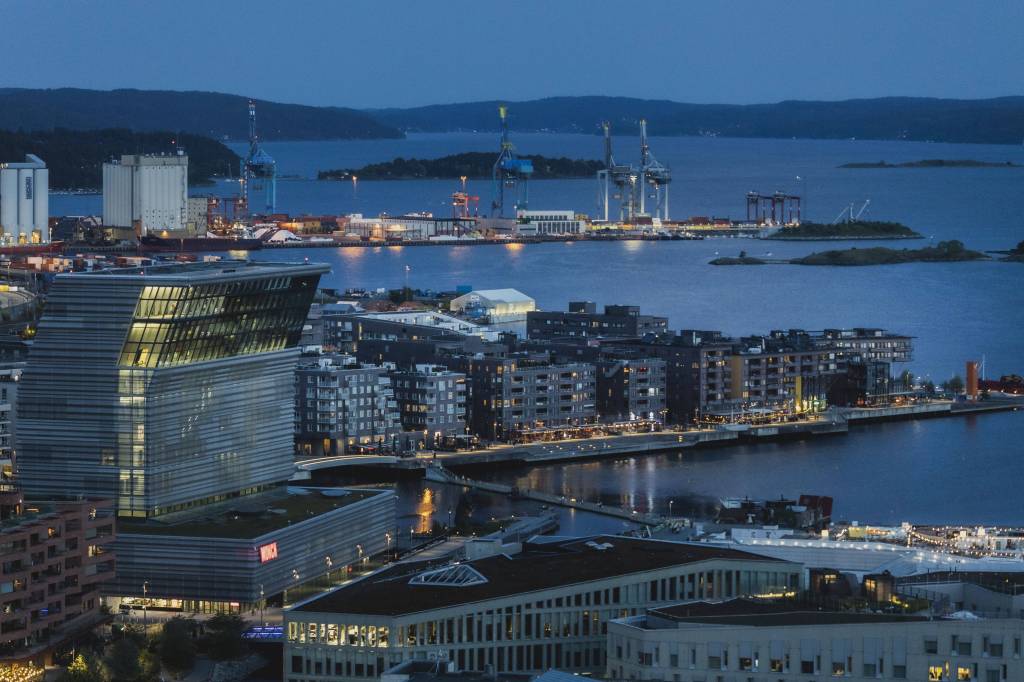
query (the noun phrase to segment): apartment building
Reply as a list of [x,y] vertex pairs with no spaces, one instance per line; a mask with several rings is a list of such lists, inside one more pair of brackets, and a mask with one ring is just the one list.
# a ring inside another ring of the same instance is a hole
[[115,556],[112,547],[115,537],[113,504],[109,501],[89,500],[45,502],[24,502],[19,492],[9,488],[0,492],[0,637],[0,662],[19,662],[48,663],[54,649],[67,639],[90,629],[101,619],[100,586],[114,576]]
[[461,356],[450,359],[449,366],[466,375],[470,385],[470,427],[480,438],[510,440],[536,430],[562,426],[577,426],[593,422],[597,419],[595,366],[588,363],[551,363],[546,356],[515,353],[502,357]]
[[428,446],[437,445],[447,437],[466,434],[467,394],[466,375],[450,371],[441,366],[421,364],[407,370],[392,370],[390,375],[403,430],[423,433],[423,442]]
[[400,416],[388,367],[360,363],[352,356],[314,352],[302,355],[295,376],[295,438],[297,454],[306,457],[326,456],[357,452],[391,450],[397,449],[401,427]]

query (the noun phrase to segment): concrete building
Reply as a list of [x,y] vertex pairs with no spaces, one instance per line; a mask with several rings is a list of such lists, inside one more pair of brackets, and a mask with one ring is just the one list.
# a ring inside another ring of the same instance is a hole
[[4,485],[0,490],[0,636],[0,676],[4,675],[4,663],[31,662],[39,666],[52,663],[53,651],[70,637],[84,633],[101,621],[100,585],[114,576],[115,555],[111,548],[115,538],[113,509],[109,501],[84,500],[51,502],[24,502],[20,493]]
[[441,366],[420,364],[408,370],[395,370],[390,374],[403,428],[408,431],[422,432],[425,445],[429,447],[440,444],[446,437],[466,434],[467,398],[466,375],[450,371]]
[[587,222],[573,211],[569,210],[552,211],[548,210],[519,210],[517,214],[516,233],[521,236],[543,236],[576,235],[582,234],[586,230]]
[[175,155],[123,155],[120,160],[103,164],[103,221],[106,226],[132,229],[140,236],[151,234],[158,236],[184,231],[188,221],[188,157],[180,153]]
[[558,339],[562,338],[577,339],[620,337],[627,338],[640,338],[648,334],[664,334],[668,330],[668,318],[641,314],[638,306],[606,305],[603,313],[598,313],[594,302],[570,302],[568,312],[534,311],[527,313],[527,336],[531,339]]
[[401,428],[399,413],[387,367],[361,364],[353,356],[313,353],[300,359],[295,378],[295,441],[297,454],[301,457],[317,457],[371,451],[396,451]]
[[0,163],[0,240],[5,244],[47,243],[50,239],[49,232],[49,214],[48,195],[49,189],[48,170],[45,163],[37,156],[28,153],[24,162],[12,162]]
[[1024,662],[1020,659],[1024,621],[1017,619],[935,619],[875,613],[836,612],[788,603],[736,599],[715,603],[692,603],[654,608],[647,613],[611,621],[608,631],[606,676],[611,679],[704,682],[715,680],[743,680],[800,681],[839,678],[856,682],[895,679],[930,681],[971,680],[990,682],[1024,679]]
[[363,680],[376,678],[385,670],[405,660],[426,660],[441,653],[463,671],[534,672],[556,667],[576,673],[599,673],[604,670],[608,621],[685,599],[721,598],[797,589],[800,567],[751,554],[685,544],[612,536],[527,542],[518,553],[508,552],[438,568],[423,562],[396,565],[299,605],[285,612],[284,680]]
[[602,421],[611,422],[643,419],[664,422],[666,415],[666,362],[660,359],[639,357],[631,358],[620,357],[600,360],[596,364],[596,388],[598,413]]
[[458,356],[448,361],[448,366],[466,375],[470,386],[470,427],[475,434],[486,439],[515,440],[539,430],[563,426],[579,426],[597,421],[595,365],[587,363],[553,364],[545,358],[523,354],[511,354],[502,357]]

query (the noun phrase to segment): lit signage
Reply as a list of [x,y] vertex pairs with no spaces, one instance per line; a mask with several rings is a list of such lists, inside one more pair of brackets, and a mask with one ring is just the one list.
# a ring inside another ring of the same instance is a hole
[[260,563],[266,563],[278,558],[278,550],[277,543],[273,542],[259,547]]

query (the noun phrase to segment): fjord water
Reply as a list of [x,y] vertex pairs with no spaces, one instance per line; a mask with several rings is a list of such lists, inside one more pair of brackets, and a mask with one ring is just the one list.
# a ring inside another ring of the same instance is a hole
[[[569,300],[638,304],[647,312],[669,316],[672,328],[720,329],[735,335],[795,327],[879,326],[916,336],[912,371],[937,383],[963,371],[964,360],[985,358],[988,376],[1024,371],[1024,265],[990,262],[839,268],[795,266],[717,267],[706,264],[717,255],[797,256],[821,249],[873,244],[711,239],[692,242],[633,242],[455,247],[406,247],[269,250],[252,254],[260,260],[316,259],[333,265],[324,286],[450,288],[463,283],[479,288],[516,287],[533,296],[544,309],[562,309]],[[695,511],[723,496],[767,497],[811,493],[834,495],[837,517],[872,522],[1024,523],[1020,483],[1024,477],[1024,412],[858,427],[846,436],[819,440],[482,473],[476,475],[647,510]],[[782,190],[807,196],[810,217],[829,223],[845,205],[870,200],[869,217],[901,221],[925,235],[927,240],[889,243],[898,248],[954,238],[977,250],[1009,248],[1024,238],[1024,168],[840,169],[841,163],[939,158],[1024,163],[1023,147],[863,141],[753,140],[715,138],[653,138],[654,155],[673,168],[672,216],[743,216],[745,192]],[[493,134],[412,135],[406,140],[266,143],[285,177],[278,185],[279,209],[295,214],[429,211],[445,215],[454,181],[317,182],[317,169],[355,167],[400,156],[426,158],[495,148]],[[530,188],[530,207],[575,210],[596,216],[596,186],[592,180],[535,181]],[[596,159],[601,153],[600,137],[587,135],[515,135],[519,152]],[[398,487],[403,508],[421,523],[455,505],[453,489],[402,482]],[[567,512],[561,515],[565,531],[584,531],[620,527],[622,522]],[[98,197],[53,197],[52,213],[98,212]],[[522,506],[482,495],[482,514],[502,515]],[[615,139],[619,161],[636,159],[636,138]],[[490,198],[489,181],[469,181],[485,208]]]

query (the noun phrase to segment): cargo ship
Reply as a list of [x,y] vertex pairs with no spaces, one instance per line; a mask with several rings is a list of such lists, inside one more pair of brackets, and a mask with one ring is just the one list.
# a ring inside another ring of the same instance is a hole
[[206,252],[244,250],[259,250],[262,246],[262,241],[254,238],[209,237],[164,238],[151,235],[140,237],[139,250],[143,252]]

